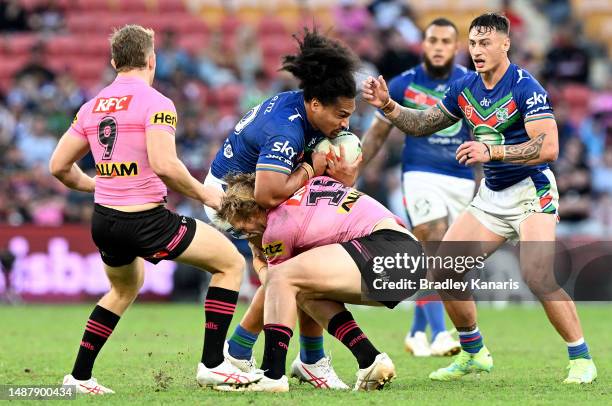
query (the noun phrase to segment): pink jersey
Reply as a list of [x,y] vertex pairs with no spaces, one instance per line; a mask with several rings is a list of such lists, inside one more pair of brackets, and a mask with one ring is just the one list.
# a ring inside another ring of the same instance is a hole
[[320,246],[348,241],[371,234],[375,225],[385,218],[392,218],[401,224],[400,219],[374,199],[327,176],[314,178],[281,205],[268,212],[267,226],[262,238],[263,246],[269,265],[276,265],[307,250]]
[[113,83],[101,90],[97,96],[82,106],[69,129],[71,135],[88,140],[96,165],[96,182],[94,199],[96,203],[121,206],[142,204],[156,202],[163,202],[167,192],[166,186],[150,167],[147,152],[145,131],[153,129],[164,130],[174,135],[177,121],[176,110],[172,101],[140,79],[131,77],[118,76]]

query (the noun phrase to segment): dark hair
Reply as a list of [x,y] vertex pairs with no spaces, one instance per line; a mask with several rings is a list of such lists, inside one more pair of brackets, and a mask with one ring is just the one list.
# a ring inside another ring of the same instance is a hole
[[470,23],[469,32],[475,27],[478,33],[485,33],[493,30],[504,33],[508,35],[510,31],[510,23],[508,19],[505,15],[497,13],[486,13],[477,17]]
[[299,52],[294,55],[284,55],[281,69],[290,72],[300,81],[299,87],[304,90],[304,100],[309,101],[315,98],[325,105],[333,104],[338,97],[355,98],[357,94],[356,82],[354,76],[358,64],[358,60],[354,53],[340,42],[321,35],[316,30],[310,31],[305,27],[303,38],[293,35],[299,46]]
[[458,30],[456,26],[453,22],[446,18],[441,17],[435,19],[428,24],[425,29],[427,30],[429,27],[434,26],[446,26],[451,27],[456,31],[454,32],[458,33]]

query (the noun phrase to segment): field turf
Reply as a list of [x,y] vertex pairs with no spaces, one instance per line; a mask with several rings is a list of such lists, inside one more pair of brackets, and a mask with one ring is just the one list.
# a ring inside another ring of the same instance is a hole
[[[588,343],[598,368],[599,378],[595,384],[586,386],[568,386],[560,384],[566,373],[567,355],[565,345],[547,321],[540,306],[499,308],[481,307],[479,324],[486,344],[494,356],[495,368],[491,374],[467,377],[460,381],[447,383],[431,382],[427,377],[429,372],[448,363],[450,358],[415,359],[403,351],[403,340],[410,318],[408,311],[356,307],[352,309],[354,316],[379,350],[387,352],[396,364],[398,378],[382,391],[367,393],[317,391],[293,381],[289,394],[219,393],[199,388],[195,381],[195,371],[201,352],[203,309],[199,305],[137,304],[126,313],[99,357],[93,374],[103,384],[118,392],[105,398],[80,397],[78,402],[120,404],[184,404],[237,405],[241,404],[300,405],[407,404],[571,404],[612,404],[612,305],[581,304],[579,308]],[[38,306],[0,307],[0,384],[57,384],[70,371],[91,305]],[[332,351],[334,367],[342,379],[352,386],[357,366],[349,351],[332,337],[326,335],[325,348]],[[297,332],[290,346],[288,366],[297,353]],[[260,360],[263,347],[261,339],[256,346],[256,355]],[[244,307],[234,317],[234,325],[239,320]]]

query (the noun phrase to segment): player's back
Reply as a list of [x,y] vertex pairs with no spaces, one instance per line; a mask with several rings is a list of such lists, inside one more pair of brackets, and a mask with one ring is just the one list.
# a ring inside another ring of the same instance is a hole
[[393,218],[399,222],[398,218],[376,200],[327,176],[320,176],[312,179],[285,202],[268,213],[268,223],[263,237],[264,249],[272,264],[278,263],[307,250],[319,246],[349,241],[370,234],[375,226],[384,218]]
[[133,205],[164,201],[167,191],[166,186],[154,172],[149,164],[146,139],[146,130],[161,129],[174,134],[177,120],[176,111],[172,102],[141,79],[119,75],[114,82],[100,91],[94,98],[83,105],[75,118],[70,130],[73,135],[86,138],[89,143],[96,165],[96,174],[95,203],[118,206]]

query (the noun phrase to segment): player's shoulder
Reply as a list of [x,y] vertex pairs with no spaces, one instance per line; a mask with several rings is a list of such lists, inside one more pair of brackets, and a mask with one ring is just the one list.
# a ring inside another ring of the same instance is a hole
[[153,105],[158,104],[165,106],[174,106],[173,101],[168,97],[163,94],[158,90],[151,86],[147,86],[147,87],[143,89],[143,94],[146,95],[147,100]]
[[511,64],[509,69],[511,69],[511,82],[514,87],[520,90],[530,90],[534,88],[534,87],[539,89],[543,87],[541,85],[538,81],[531,73],[515,64]]
[[393,77],[389,81],[389,86],[406,85],[414,81],[417,75],[417,72],[421,65],[417,65]]
[[471,71],[466,67],[463,65],[459,64],[455,64],[453,68],[453,75],[456,76],[462,77],[467,74],[474,71]]

